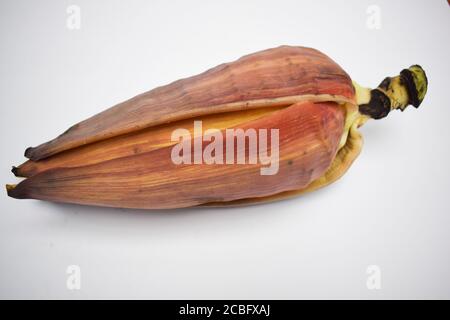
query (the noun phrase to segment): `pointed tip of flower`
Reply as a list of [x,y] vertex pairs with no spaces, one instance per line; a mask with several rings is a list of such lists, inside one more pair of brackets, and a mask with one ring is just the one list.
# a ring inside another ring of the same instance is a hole
[[13,189],[14,190],[16,186],[15,184],[7,184],[5,185],[8,196],[13,197],[14,197],[12,193]]
[[7,193],[8,196],[17,199],[24,199],[28,198],[26,190],[26,187],[25,189],[22,187],[16,184],[6,184],[5,186]]
[[24,155],[25,157],[31,159],[33,155],[33,148],[31,147],[29,147],[25,150]]
[[12,166],[11,172],[17,177],[19,176],[19,168],[15,166]]

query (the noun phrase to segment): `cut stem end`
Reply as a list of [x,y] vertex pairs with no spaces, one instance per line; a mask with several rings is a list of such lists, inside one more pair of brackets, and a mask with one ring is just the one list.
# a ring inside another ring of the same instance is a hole
[[409,68],[402,70],[398,76],[385,78],[376,89],[370,90],[370,97],[369,101],[363,101],[359,106],[360,113],[368,116],[374,119],[380,119],[386,117],[393,109],[400,109],[402,112],[408,105],[412,105],[418,109],[425,96],[427,90],[428,82],[425,72],[419,65],[414,65]]

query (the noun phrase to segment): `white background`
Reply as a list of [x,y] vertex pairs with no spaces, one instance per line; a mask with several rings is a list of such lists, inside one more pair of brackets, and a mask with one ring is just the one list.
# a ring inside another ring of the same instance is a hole
[[[0,5],[0,169],[2,183],[17,183],[9,169],[25,160],[22,155],[26,147],[37,145],[58,135],[71,125],[130,97],[180,78],[196,74],[223,62],[232,61],[245,54],[283,44],[315,47],[329,55],[362,85],[375,86],[386,76],[393,75],[412,64],[421,64],[428,74],[429,88],[427,96],[419,109],[409,108],[404,113],[394,112],[385,119],[369,123],[361,129],[366,140],[363,152],[346,175],[332,186],[299,198],[266,205],[232,209],[195,209],[153,212],[76,206],[8,198],[5,191],[0,198],[0,298],[97,298],[201,299],[398,298],[450,298],[449,117],[449,55],[450,8],[446,0],[402,1],[122,1],[2,1]],[[67,8],[71,3],[81,8],[81,30],[71,30],[66,26]],[[73,264],[81,267],[81,290],[68,290],[66,268]],[[378,265],[381,271],[381,290],[369,290],[366,285],[368,265]],[[380,9],[381,29],[370,29],[371,14],[366,12],[370,4]]]

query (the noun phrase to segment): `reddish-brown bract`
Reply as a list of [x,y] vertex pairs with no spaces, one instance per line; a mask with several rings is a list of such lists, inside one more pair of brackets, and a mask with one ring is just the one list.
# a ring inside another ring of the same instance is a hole
[[176,165],[172,162],[171,155],[172,147],[166,147],[145,153],[107,161],[92,165],[70,168],[58,168],[45,171],[25,180],[9,191],[9,195],[16,198],[28,198],[84,204],[132,208],[176,208],[200,205],[205,203],[231,201],[245,198],[262,197],[289,190],[302,189],[324,173],[334,159],[343,130],[345,115],[344,109],[333,102],[322,103],[302,102],[247,123],[242,128],[264,129],[279,128],[280,152],[279,170],[277,174],[264,176],[260,174],[261,165],[240,164],[228,165],[187,164]]
[[33,160],[39,160],[72,148],[169,122],[217,113],[264,107],[287,106],[299,101],[299,96],[310,96],[313,101],[315,96],[326,95],[337,98],[333,101],[354,101],[354,90],[350,78],[335,62],[321,52],[310,48],[283,46],[245,56],[234,62],[220,65],[199,75],[177,81],[142,94],[96,115],[74,126],[57,138],[34,148],[27,149],[26,156]]
[[[194,124],[193,119],[188,119],[148,128],[127,134],[100,141],[85,145],[59,153],[47,158],[37,161],[29,160],[18,167],[13,169],[15,175],[22,177],[30,177],[36,174],[53,168],[64,167],[74,167],[88,165],[156,150],[162,147],[177,144],[171,140],[171,133],[178,128],[183,128],[189,130],[192,136],[194,133]],[[202,121],[203,130],[212,129],[219,129],[233,128],[240,124],[265,116],[282,108],[283,107],[262,108],[243,111],[223,113],[203,116],[195,119]]]

